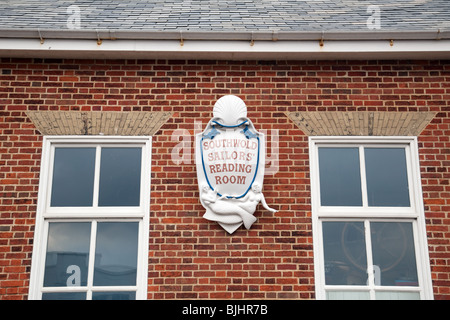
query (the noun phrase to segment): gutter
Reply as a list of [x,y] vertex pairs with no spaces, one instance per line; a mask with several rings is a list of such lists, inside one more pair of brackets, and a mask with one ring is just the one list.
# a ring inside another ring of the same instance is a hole
[[77,29],[55,30],[17,29],[2,29],[0,33],[0,57],[74,58],[121,58],[210,59],[252,59],[270,60],[279,59],[309,59],[313,60],[334,59],[450,59],[450,31],[443,30],[419,31],[326,31],[322,32],[280,31],[239,32],[219,31],[162,31],[140,30],[93,30]]
[[0,29],[0,38],[49,39],[89,39],[116,40],[176,40],[180,39],[189,40],[200,40],[209,41],[213,40],[234,41],[238,40],[271,41],[290,41],[313,40],[323,39],[325,41],[334,40],[437,40],[450,39],[450,31],[442,30],[418,31],[305,31],[258,31],[254,32],[232,31],[163,31],[141,30],[110,30],[68,29],[64,30],[44,29]]

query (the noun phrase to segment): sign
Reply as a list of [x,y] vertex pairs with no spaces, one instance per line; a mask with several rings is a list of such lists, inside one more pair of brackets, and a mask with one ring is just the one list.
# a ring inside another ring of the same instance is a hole
[[223,97],[216,102],[213,111],[213,117],[209,122],[204,131],[196,136],[196,157],[197,175],[199,184],[200,200],[206,211],[203,217],[209,220],[218,222],[227,232],[232,233],[243,224],[246,229],[249,229],[256,220],[254,213],[259,202],[268,210],[275,212],[275,210],[269,208],[265,201],[262,191],[264,173],[265,153],[265,138],[263,134],[257,132],[252,123],[247,117],[247,108],[244,102],[236,96],[229,95]]

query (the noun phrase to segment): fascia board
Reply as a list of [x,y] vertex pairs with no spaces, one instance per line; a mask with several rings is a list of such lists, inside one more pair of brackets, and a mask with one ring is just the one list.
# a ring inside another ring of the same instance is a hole
[[0,57],[73,58],[95,58],[160,59],[216,59],[239,60],[245,59],[256,60],[298,60],[307,59],[311,60],[338,59],[450,59],[450,40],[402,40],[390,41],[384,40],[368,41],[346,40],[321,42],[317,40],[291,41],[211,41],[189,40],[185,41],[175,40],[104,40],[100,42],[93,40],[67,39],[49,39],[42,41],[35,39],[20,39],[0,38]]

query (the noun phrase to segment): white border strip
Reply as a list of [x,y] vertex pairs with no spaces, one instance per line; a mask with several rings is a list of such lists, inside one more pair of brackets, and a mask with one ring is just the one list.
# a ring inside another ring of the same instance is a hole
[[104,40],[99,44],[94,40],[66,39],[49,39],[42,42],[38,39],[28,39],[0,38],[0,57],[39,58],[121,58],[125,59],[140,58],[153,59],[151,58],[172,59],[192,58],[199,59],[222,59],[233,60],[244,59],[255,60],[284,59],[288,60],[299,59],[310,59],[314,60],[335,59],[448,59],[450,54],[450,40],[341,40],[324,41],[322,46],[320,40],[288,41],[250,41],[190,40],[186,41],[172,40]]

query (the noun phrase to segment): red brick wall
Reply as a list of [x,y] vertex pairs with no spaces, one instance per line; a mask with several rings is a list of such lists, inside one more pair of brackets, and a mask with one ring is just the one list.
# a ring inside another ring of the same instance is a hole
[[[307,138],[284,114],[290,111],[433,111],[439,113],[419,138],[422,179],[435,299],[450,299],[450,188],[449,184],[450,150],[450,65],[448,61],[359,61],[285,62],[159,61],[2,59],[0,66],[0,299],[27,299],[39,175],[42,137],[24,113],[28,110],[143,111],[173,111],[174,115],[154,137],[152,159],[151,204],[148,299],[215,298],[280,298],[314,299],[314,278]],[[180,142],[172,139],[173,130],[185,129],[194,134],[194,122],[206,124],[212,115],[212,108],[216,100],[227,93],[242,97],[248,107],[248,115],[258,129],[279,130],[279,172],[265,177],[264,194],[269,205],[279,210],[275,215],[261,208],[254,214],[259,218],[249,231],[242,228],[229,236],[219,225],[201,218],[204,210],[199,203],[194,162],[175,165],[171,156],[173,148]]]

